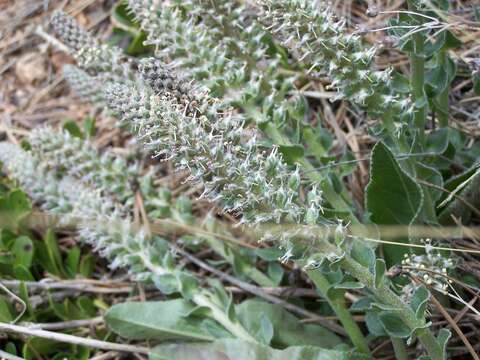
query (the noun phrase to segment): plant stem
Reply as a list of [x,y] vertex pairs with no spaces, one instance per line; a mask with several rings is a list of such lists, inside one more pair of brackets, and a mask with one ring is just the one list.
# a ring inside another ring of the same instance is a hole
[[[411,36],[413,43],[414,49],[410,56],[410,65],[411,71],[410,78],[410,82],[415,110],[414,117],[414,124],[418,131],[420,143],[424,143],[427,108],[427,101],[424,90],[425,76],[424,40],[424,36],[421,32],[417,32]],[[418,12],[418,10],[411,0],[408,0],[409,10]]]
[[[437,115],[439,126],[443,128],[448,127],[449,121],[449,98],[450,82],[447,82],[445,89],[437,96],[436,103]],[[448,56],[446,50],[442,49],[439,54],[439,66],[445,67],[446,63],[448,60]]]
[[[225,311],[212,301],[209,298],[206,294],[199,291],[193,295],[191,300],[198,306],[210,308],[212,318],[223,326],[235,336],[240,339],[252,342],[257,342],[243,327],[240,323],[231,320],[225,312]],[[140,253],[137,254],[141,259],[145,267],[155,274],[160,275],[164,275],[169,273],[169,270],[153,264],[144,256]]]
[[244,328],[241,324],[237,322],[233,322],[223,310],[219,306],[214,303],[205,295],[201,293],[198,293],[193,295],[192,299],[195,304],[199,306],[204,306],[209,308],[211,312],[212,317],[229,331],[235,336],[240,339],[255,343],[257,342]]
[[[384,303],[397,309],[397,313],[402,319],[405,324],[409,327],[411,331],[415,331],[415,333],[426,349],[432,360],[443,360],[443,350],[436,340],[434,336],[427,327],[424,319],[418,319],[412,309],[406,304],[384,283],[380,287],[376,288],[373,274],[368,269],[357,262],[346,254],[341,261],[341,266],[362,283],[371,289],[374,294]],[[334,245],[328,244],[331,251],[335,249]]]
[[360,353],[370,354],[368,344],[364,336],[351,314],[346,307],[345,301],[343,297],[331,300],[327,293],[332,286],[328,280],[320,271],[315,269],[306,271],[307,274],[321,293],[323,298],[327,300],[330,306],[338,317],[354,346]]
[[369,288],[376,297],[384,304],[395,309],[397,314],[408,327],[420,340],[426,349],[432,360],[444,360],[443,350],[432,333],[429,329],[424,318],[417,318],[413,310],[394,292],[390,288],[388,282],[383,282],[377,288],[375,285],[375,278],[368,268],[362,265],[336,246],[330,243],[325,238],[316,238],[316,245],[319,252],[326,254],[335,254],[341,259],[338,263],[342,269],[348,272],[365,286]]
[[391,337],[391,341],[394,349],[395,356],[397,360],[408,360],[409,358],[407,353],[406,348],[402,339],[398,338]]
[[[326,299],[344,327],[350,339],[359,352],[370,354],[370,351],[366,339],[350,313],[347,309],[344,299],[336,299],[336,301],[331,301],[327,295],[328,289],[332,286],[328,280],[318,271],[307,271],[307,274],[321,293],[322,297]],[[350,206],[342,199],[330,183],[321,179],[318,173],[309,161],[303,156],[299,161],[307,176],[312,180],[320,184],[324,195],[327,200],[335,209],[343,212],[347,212],[347,220],[358,225],[358,220],[352,211]],[[289,139],[281,133],[279,129],[273,124],[269,123],[265,132],[278,144],[290,144]]]

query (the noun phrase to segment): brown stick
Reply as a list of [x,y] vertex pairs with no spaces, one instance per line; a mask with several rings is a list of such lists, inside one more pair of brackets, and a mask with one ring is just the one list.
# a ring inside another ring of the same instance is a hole
[[475,350],[470,343],[463,333],[461,329],[460,329],[455,321],[450,315],[447,311],[433,295],[431,295],[431,299],[433,303],[449,323],[458,335],[469,351],[471,355],[474,360],[480,360],[480,358],[477,354]]

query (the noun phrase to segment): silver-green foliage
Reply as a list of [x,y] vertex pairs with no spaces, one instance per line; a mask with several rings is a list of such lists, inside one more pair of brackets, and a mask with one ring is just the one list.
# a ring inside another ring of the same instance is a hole
[[300,196],[301,179],[299,169],[292,171],[285,163],[275,147],[273,150],[261,150],[255,132],[245,128],[243,122],[233,114],[227,114],[213,122],[205,117],[192,118],[182,113],[182,105],[155,94],[147,88],[138,88],[115,84],[106,88],[105,99],[111,109],[119,115],[124,123],[130,124],[147,147],[163,158],[172,160],[179,169],[188,169],[191,173],[191,180],[201,180],[205,186],[204,196],[223,204],[225,211],[242,213],[244,222],[254,224],[273,222],[278,223],[297,223],[314,224],[319,221],[321,210],[321,196],[315,186],[309,191],[306,203]]
[[311,70],[327,75],[332,79],[331,86],[339,91],[340,96],[364,107],[368,112],[377,117],[394,116],[411,107],[407,98],[399,98],[392,89],[391,82],[391,70],[378,71],[373,64],[376,48],[365,48],[359,35],[347,33],[344,20],[338,20],[328,6],[323,6],[316,1],[300,0],[259,0],[258,3],[263,6],[262,21],[268,26],[272,33],[279,37],[284,45],[291,49],[299,61],[311,64]]

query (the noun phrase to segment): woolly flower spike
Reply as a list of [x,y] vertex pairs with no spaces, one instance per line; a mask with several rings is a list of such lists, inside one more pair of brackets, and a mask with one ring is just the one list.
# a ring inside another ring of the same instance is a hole
[[74,55],[80,67],[93,74],[102,73],[103,77],[119,81],[120,79],[124,79],[126,81],[135,79],[135,76],[131,68],[132,66],[131,62],[123,53],[121,49],[103,44],[96,47],[83,47]]
[[77,182],[63,182],[60,187],[63,192],[68,195],[73,206],[70,216],[77,220],[77,225],[81,239],[85,242],[93,246],[94,250],[99,252],[101,256],[105,257],[112,261],[110,265],[111,268],[128,267],[137,280],[145,280],[149,278],[153,269],[155,274],[163,275],[170,271],[158,265],[158,260],[165,256],[164,250],[169,250],[165,245],[161,246],[161,240],[148,237],[143,231],[134,229],[129,218],[124,218],[125,209],[101,195],[100,191],[96,191],[82,186]]
[[244,73],[246,63],[241,60],[229,58],[227,46],[214,37],[211,30],[202,23],[197,22],[192,18],[184,19],[181,11],[173,5],[163,3],[159,4],[149,0],[129,0],[129,6],[142,28],[147,34],[147,39],[145,43],[156,47],[156,56],[166,62],[170,59],[174,60],[175,65],[181,67],[187,77],[205,81],[205,85],[217,96],[222,96],[227,90],[226,83],[230,87],[242,85],[247,77]]
[[[52,18],[52,26],[57,37],[63,42],[74,50],[73,54],[77,61],[80,67],[87,71],[92,75],[97,75],[101,76],[100,82],[104,82],[109,80],[118,81],[136,81],[136,76],[132,69],[132,61],[124,55],[123,51],[119,48],[99,43],[96,39],[92,37],[70,16],[62,12],[55,12]],[[83,86],[83,91],[88,92],[87,87]],[[78,73],[72,76],[79,76]]]
[[0,161],[11,176],[21,183],[22,187],[34,201],[41,204],[42,209],[57,214],[69,213],[73,209],[68,199],[59,189],[58,184],[58,179],[42,164],[37,159],[33,159],[28,153],[17,146],[10,143],[0,142]]
[[33,151],[43,162],[60,173],[65,172],[68,176],[75,177],[85,182],[93,185],[103,193],[108,195],[120,203],[131,206],[134,199],[135,185],[130,182],[138,176],[139,168],[137,163],[127,164],[124,159],[109,152],[99,153],[88,140],[84,140],[73,136],[67,131],[56,132],[49,128],[38,128],[31,132],[28,139]]
[[122,216],[125,212],[121,207],[101,195],[98,190],[93,190],[80,182],[70,177],[60,178],[50,171],[46,165],[32,153],[26,152],[19,147],[10,143],[0,142],[0,160],[4,165],[10,176],[18,181],[22,187],[41,208],[60,216],[61,224],[75,224],[79,229],[81,240],[90,244],[103,256],[113,260],[112,267],[129,266],[136,277],[144,278],[151,275],[152,267],[156,274],[164,274],[168,270],[153,264],[166,255],[160,252],[168,249],[166,244],[161,245],[161,239],[150,239],[140,231],[135,231],[128,218]]
[[[119,85],[113,85],[106,88],[105,97],[110,108],[120,116],[123,122],[130,124],[147,148],[154,150],[158,156],[171,159],[179,169],[188,169],[191,173],[191,179],[203,181],[205,188],[204,196],[223,203],[225,211],[242,212],[244,222],[255,225],[268,222],[283,223],[305,223],[307,216],[307,211],[300,197],[300,181],[297,181],[297,173],[290,170],[283,161],[276,148],[268,152],[258,152],[256,137],[247,135],[240,120],[233,116],[226,116],[213,122],[204,117],[190,118],[181,111],[181,107],[167,98],[152,94],[149,90]],[[312,217],[311,222],[320,220]]]
[[376,48],[365,49],[359,36],[346,33],[344,20],[337,21],[329,8],[321,7],[316,1],[304,0],[256,0],[263,8],[262,20],[275,35],[281,39],[284,45],[291,49],[295,57],[300,61],[311,64],[311,69],[330,76],[332,82],[332,86],[337,88],[343,98],[347,99],[365,108],[373,116],[391,117],[399,114],[410,104],[398,100],[392,93],[390,83],[391,79],[390,70],[376,71],[372,66]]
[[158,59],[152,58],[141,59],[139,66],[139,71],[143,79],[156,93],[161,94],[177,102],[182,104],[187,108],[189,115],[193,115],[197,112],[201,112],[206,111],[211,104],[206,90],[192,84],[192,80],[188,80],[180,77],[178,72]]
[[[246,119],[261,123],[273,119],[280,127],[293,114],[297,114],[304,103],[298,100],[298,96],[291,96],[294,91],[293,77],[278,74],[279,58],[269,58],[263,36],[267,33],[255,22],[251,22],[247,25],[242,23],[245,17],[242,11],[243,7],[234,6],[228,1],[217,1],[213,4],[202,0],[183,3],[156,3],[145,0],[129,0],[129,6],[144,30],[148,35],[147,42],[156,46],[156,56],[166,62],[171,61],[174,66],[181,68],[186,77],[198,81],[210,90],[211,95],[219,99],[227,107],[231,106],[245,110]],[[227,30],[214,26],[219,22],[229,26]],[[212,6],[222,14],[215,15],[211,10]]]
[[61,11],[56,10],[53,14],[51,20],[51,26],[56,36],[66,45],[72,49],[77,51],[85,47],[93,47],[98,46],[97,40],[88,34],[88,32],[80,26],[77,23],[72,17]]
[[64,65],[62,69],[63,75],[66,80],[75,93],[83,99],[94,103],[102,102],[103,98],[103,94],[101,90],[100,85],[96,79],[89,75],[84,71],[75,66],[71,65]]
[[187,271],[175,266],[175,262],[167,242],[160,238],[147,236],[144,232],[136,230],[129,219],[121,216],[124,212],[120,206],[101,196],[100,192],[85,187],[80,183],[68,177],[58,180],[42,167],[35,171],[41,163],[31,154],[12,144],[0,143],[0,161],[4,162],[11,176],[21,183],[22,188],[28,190],[32,188],[39,190],[33,193],[35,201],[41,204],[52,203],[59,204],[63,203],[68,204],[68,208],[61,208],[57,205],[57,212],[63,221],[67,220],[71,223],[75,221],[81,240],[90,244],[103,256],[109,259],[111,268],[128,267],[131,274],[139,281],[144,281],[153,279],[168,280],[169,291],[179,291],[186,297],[190,298],[197,306],[208,307],[211,311],[211,317],[220,323],[236,337],[252,342],[256,341],[241,325],[238,320],[226,315],[220,299],[208,291],[199,289],[197,279]]

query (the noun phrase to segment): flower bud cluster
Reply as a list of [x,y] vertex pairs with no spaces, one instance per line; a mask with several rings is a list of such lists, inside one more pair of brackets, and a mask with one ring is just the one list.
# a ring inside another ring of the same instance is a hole
[[353,102],[368,110],[371,116],[379,117],[387,114],[394,116],[410,109],[411,105],[408,99],[401,99],[393,92],[391,84],[391,70],[377,71],[373,65],[376,48],[366,49],[358,35],[346,33],[345,20],[338,20],[329,8],[309,0],[260,0],[256,2],[264,8],[261,19],[274,35],[280,39],[285,46],[289,48],[299,61],[310,64],[312,70],[331,77],[331,86],[339,91],[341,97]]
[[246,133],[242,119],[228,114],[214,122],[203,116],[192,118],[184,114],[180,105],[165,97],[156,95],[147,89],[115,84],[107,87],[105,93],[105,98],[108,105],[125,123],[129,123],[148,149],[154,150],[159,157],[172,160],[178,169],[189,169],[192,180],[202,181],[205,187],[204,196],[223,204],[225,211],[243,214],[243,222],[251,224],[273,223],[304,223],[308,221],[314,223],[319,221],[321,212],[320,195],[315,188],[308,194],[309,204],[305,204],[300,195],[300,175],[298,171],[292,171],[284,162],[276,147],[269,151],[260,151],[256,136]]
[[[447,291],[449,282],[448,277],[448,272],[454,268],[455,264],[455,260],[451,257],[446,257],[433,247],[431,243],[431,239],[426,239],[426,254],[405,254],[405,258],[402,260],[402,264],[410,274],[437,290],[443,292]],[[410,293],[415,284],[411,284],[404,287],[404,293]]]

